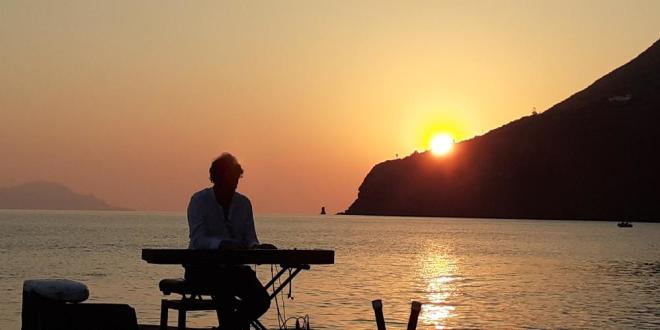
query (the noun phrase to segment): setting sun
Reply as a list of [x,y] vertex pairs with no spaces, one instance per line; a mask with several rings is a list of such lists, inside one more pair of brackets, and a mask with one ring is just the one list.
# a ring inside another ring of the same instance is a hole
[[435,155],[444,155],[449,153],[453,149],[454,142],[453,138],[448,134],[444,133],[440,133],[433,136],[430,144],[432,153]]

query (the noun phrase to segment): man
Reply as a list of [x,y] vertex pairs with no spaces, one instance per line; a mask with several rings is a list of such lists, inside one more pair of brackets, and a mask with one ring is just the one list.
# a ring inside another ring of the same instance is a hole
[[[188,221],[190,233],[189,249],[231,249],[276,248],[269,244],[260,245],[256,234],[251,204],[248,198],[236,191],[239,179],[243,176],[243,170],[235,157],[228,153],[224,153],[212,162],[209,172],[213,186],[197,192],[192,196],[188,208]],[[248,266],[219,266],[213,267],[186,266],[185,278],[192,283],[208,288],[215,292],[213,298],[219,303],[218,316],[221,329],[248,329],[250,322],[257,319],[267,311],[270,306],[269,295],[257,278],[255,272]]]

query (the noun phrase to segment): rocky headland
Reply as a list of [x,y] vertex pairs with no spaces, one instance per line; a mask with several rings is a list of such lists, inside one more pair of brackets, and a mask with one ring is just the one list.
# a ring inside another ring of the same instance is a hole
[[415,153],[405,158],[385,161],[374,166],[359,188],[358,197],[344,214],[500,218],[660,221],[660,40],[653,45],[633,60],[602,77],[589,86],[543,112],[524,117],[477,137],[456,144],[452,153],[444,157],[435,157],[429,152]]

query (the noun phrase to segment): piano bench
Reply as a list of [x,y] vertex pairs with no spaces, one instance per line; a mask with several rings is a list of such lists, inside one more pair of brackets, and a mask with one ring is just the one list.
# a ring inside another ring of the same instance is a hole
[[192,285],[184,279],[162,279],[159,284],[159,288],[165,296],[174,293],[182,295],[182,299],[161,299],[161,311],[160,330],[167,330],[168,314],[169,309],[178,310],[178,330],[186,330],[186,311],[193,311],[216,310],[218,305],[211,299],[203,299],[202,295],[210,296],[211,292]]
[[160,291],[162,291],[164,295],[169,295],[173,293],[179,294],[183,296],[188,295],[194,296],[207,295],[209,296],[213,294],[211,291],[202,287],[195,285],[181,278],[175,279],[164,279],[159,282],[159,287]]

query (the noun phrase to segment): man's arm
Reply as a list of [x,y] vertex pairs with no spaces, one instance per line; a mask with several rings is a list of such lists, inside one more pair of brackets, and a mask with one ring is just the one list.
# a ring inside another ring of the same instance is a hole
[[246,202],[247,211],[246,209],[247,218],[246,219],[247,223],[246,224],[246,242],[249,247],[253,248],[259,245],[259,240],[258,240],[254,223],[254,219],[252,207],[251,203],[248,198]]
[[195,249],[218,249],[223,241],[219,237],[215,237],[209,234],[207,226],[205,222],[203,208],[203,204],[200,198],[196,198],[193,195],[188,206],[187,213],[189,228],[190,248]]
[[277,249],[277,247],[272,244],[264,243],[265,244],[260,244],[257,236],[255,227],[252,207],[250,202],[248,199],[247,204],[248,207],[247,212],[247,222],[248,220],[246,239],[250,248],[257,249]]

